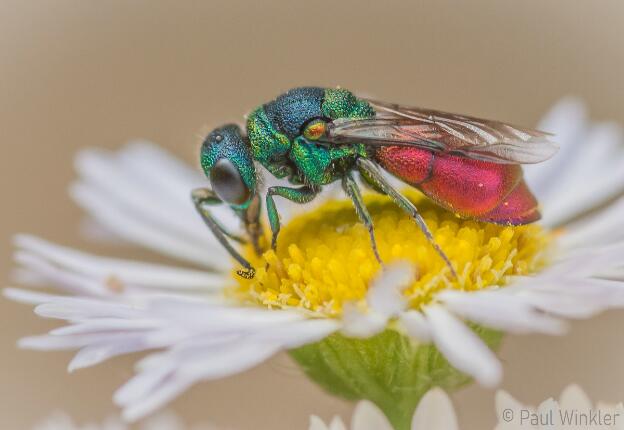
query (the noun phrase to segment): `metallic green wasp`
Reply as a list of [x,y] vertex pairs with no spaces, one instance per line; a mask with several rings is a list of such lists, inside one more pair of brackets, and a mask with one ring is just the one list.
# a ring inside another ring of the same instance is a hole
[[[430,110],[361,99],[345,89],[305,87],[290,90],[253,111],[247,119],[246,136],[237,125],[228,125],[215,129],[204,140],[201,150],[201,164],[213,187],[193,190],[192,198],[199,213],[218,240],[245,269],[238,272],[243,277],[253,277],[255,272],[250,263],[231,245],[230,240],[242,243],[250,242],[258,253],[262,252],[260,214],[262,205],[255,162],[259,163],[277,178],[287,179],[294,186],[271,186],[266,190],[265,203],[272,235],[271,247],[276,248],[280,221],[274,198],[278,196],[302,204],[312,201],[324,185],[340,180],[344,191],[353,202],[358,216],[368,229],[374,254],[381,263],[375,240],[372,220],[353,174],[358,173],[365,184],[389,197],[412,217],[454,274],[452,265],[435,241],[416,207],[390,184],[380,170],[379,166],[405,182],[416,187],[440,205],[462,216],[488,222],[515,225],[533,222],[539,218],[537,202],[524,183],[520,164],[540,162],[554,154],[556,147],[547,140],[544,133],[494,121]],[[208,206],[226,203],[243,221],[247,237],[240,237],[229,232],[211,215]]]

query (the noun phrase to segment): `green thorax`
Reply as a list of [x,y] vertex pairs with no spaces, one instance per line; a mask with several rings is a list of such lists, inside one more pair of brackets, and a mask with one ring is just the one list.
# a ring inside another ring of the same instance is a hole
[[323,185],[341,178],[344,172],[351,169],[357,156],[366,156],[365,145],[337,145],[333,147],[321,146],[303,137],[299,131],[310,119],[321,118],[330,121],[340,118],[349,118],[356,119],[373,117],[375,113],[371,106],[364,100],[358,99],[349,91],[341,88],[327,89],[309,87],[293,89],[270,102],[254,110],[249,116],[247,122],[247,132],[251,147],[253,158],[259,162],[274,175],[280,178],[287,177],[295,181],[318,185]]

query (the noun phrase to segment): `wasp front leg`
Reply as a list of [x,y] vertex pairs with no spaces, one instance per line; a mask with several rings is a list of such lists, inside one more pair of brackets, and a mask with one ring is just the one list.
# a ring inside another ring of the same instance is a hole
[[208,205],[217,205],[223,203],[216,195],[213,191],[207,188],[201,188],[192,191],[191,196],[196,209],[201,216],[204,222],[223,247],[227,250],[229,254],[243,266],[246,270],[238,270],[237,273],[241,276],[248,279],[254,278],[255,270],[252,266],[229,242],[228,238],[240,243],[246,243],[245,239],[232,233],[227,231],[221,223],[213,217],[211,213],[203,206]]
[[416,222],[425,236],[449,268],[453,276],[458,277],[449,259],[443,251],[435,241],[432,234],[418,210],[412,202],[395,189],[387,180],[379,170],[375,163],[366,158],[357,158],[357,165],[360,171],[367,181],[371,182],[374,188],[382,192],[387,195]]
[[287,199],[293,202],[301,204],[307,203],[313,200],[320,190],[320,187],[311,185],[307,185],[298,188],[294,188],[282,186],[269,187],[267,190],[266,199],[267,212],[272,233],[272,239],[271,246],[275,251],[277,244],[277,239],[280,229],[280,223],[279,214],[275,205],[273,196],[279,196]]

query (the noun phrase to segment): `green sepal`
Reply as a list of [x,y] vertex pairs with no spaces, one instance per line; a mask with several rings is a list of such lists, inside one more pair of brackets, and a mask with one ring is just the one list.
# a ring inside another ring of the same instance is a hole
[[[396,430],[410,429],[413,414],[422,396],[431,388],[438,387],[450,392],[471,382],[472,378],[453,368],[433,344],[421,344],[393,329],[388,329],[381,333],[366,339],[349,338],[337,333],[330,336],[317,343],[307,345],[290,351],[290,355],[295,359],[309,377],[330,393],[349,400],[367,399],[376,404],[386,415]],[[497,349],[502,338],[501,332],[472,325],[473,331],[478,334],[490,348]]]

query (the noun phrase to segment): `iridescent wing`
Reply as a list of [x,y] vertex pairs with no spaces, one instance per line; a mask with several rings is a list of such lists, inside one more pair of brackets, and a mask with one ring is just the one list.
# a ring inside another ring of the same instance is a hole
[[340,144],[351,143],[362,143],[372,146],[415,146],[434,151],[451,153],[471,158],[501,163],[526,164],[541,162],[553,156],[558,151],[558,146],[548,139],[548,133],[515,126],[501,122],[433,110],[368,100],[376,112],[376,117],[368,119],[340,119],[330,123],[324,140],[330,143]]

